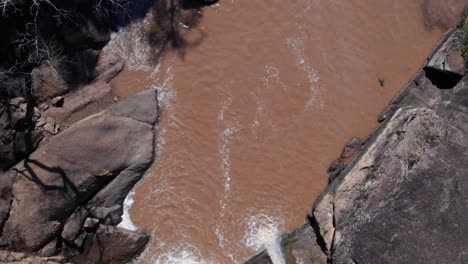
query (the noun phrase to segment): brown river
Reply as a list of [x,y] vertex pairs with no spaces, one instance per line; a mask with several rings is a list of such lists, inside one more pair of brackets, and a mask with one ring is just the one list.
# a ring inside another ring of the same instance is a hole
[[[278,236],[283,232],[289,232],[303,224],[314,200],[327,184],[326,170],[348,140],[354,136],[364,138],[377,124],[377,116],[417,70],[445,31],[443,24],[452,23],[426,5],[424,0],[298,0],[294,1],[272,0],[221,0],[219,4],[201,9],[181,10],[172,0],[159,6],[159,12],[150,12],[144,19],[135,21],[115,34],[105,51],[117,54],[127,60],[127,67],[113,82],[114,95],[123,97],[149,87],[158,90],[161,110],[155,163],[126,201],[130,209],[122,226],[139,229],[153,236],[150,245],[136,263],[241,263],[257,251],[267,248],[275,263],[284,263],[278,247]],[[437,18],[429,21],[422,12],[429,12]]]

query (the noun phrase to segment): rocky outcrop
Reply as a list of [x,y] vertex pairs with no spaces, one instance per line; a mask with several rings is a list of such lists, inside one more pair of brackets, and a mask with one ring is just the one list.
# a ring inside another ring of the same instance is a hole
[[[332,178],[328,187],[315,201],[309,223],[283,240],[283,252],[288,263],[468,263],[468,217],[465,213],[468,209],[468,102],[468,77],[465,73],[465,64],[463,57],[465,31],[459,28],[448,32],[430,56],[425,65],[396,97],[379,117],[381,124],[362,145],[355,139],[347,145],[338,161],[343,161],[350,148],[361,152],[348,164],[334,162],[330,170]],[[264,252],[247,263],[268,263],[268,255]],[[296,238],[292,241],[308,241],[304,243],[288,243],[291,236]],[[296,252],[293,259],[288,252]]]
[[[92,263],[123,263],[141,250],[148,238],[144,235],[109,226],[118,224],[121,220],[124,199],[133,186],[140,178],[153,160],[155,135],[154,126],[158,117],[156,90],[148,90],[123,100],[103,111],[78,121],[56,136],[49,138],[47,142],[1,177],[2,194],[0,198],[0,206],[1,246],[9,250],[33,253],[44,256],[54,255],[61,251],[68,258],[90,253],[98,260]],[[88,217],[97,220],[99,227],[83,227]],[[92,254],[85,250],[77,250],[83,247],[88,248]],[[104,254],[98,257],[97,252]]]
[[[89,84],[84,86],[79,89],[73,91],[66,95],[60,107],[51,107],[44,112],[44,116],[50,118],[56,122],[62,127],[66,127],[70,124],[102,109],[101,108],[109,105],[109,102],[113,102],[109,95],[111,90],[110,81],[123,69],[124,63],[117,57],[108,57],[99,61],[96,70],[97,76],[95,80]],[[94,109],[85,109],[88,107],[94,104]],[[103,102],[106,98],[107,96],[107,101]]]
[[149,237],[143,234],[116,227],[101,225],[97,230],[96,235],[86,240],[83,246],[83,252],[71,260],[74,263],[87,263],[91,264],[104,263],[127,263],[133,259],[136,255],[140,253],[149,240]]

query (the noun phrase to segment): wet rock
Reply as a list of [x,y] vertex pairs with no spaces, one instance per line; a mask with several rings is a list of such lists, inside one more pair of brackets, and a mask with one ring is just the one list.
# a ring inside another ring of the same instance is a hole
[[135,256],[142,252],[145,245],[149,242],[149,237],[140,233],[126,230],[121,228],[110,226],[105,226],[101,225],[98,229],[95,235],[86,239],[83,246],[83,253],[74,258],[71,262],[78,263],[111,263],[115,264],[122,263],[128,263]]
[[[70,216],[81,203],[90,200],[87,206],[95,211],[106,210],[114,214],[119,211],[128,192],[141,177],[152,161],[153,157],[154,135],[153,127],[158,117],[156,95],[156,90],[148,90],[137,95],[138,104],[130,104],[122,100],[110,109],[91,116],[76,123],[58,135],[50,138],[48,142],[39,148],[26,159],[18,164],[7,173],[14,178],[14,185],[10,187],[12,196],[5,196],[5,207],[10,206],[9,215],[4,224],[1,237],[8,242],[8,248],[31,252],[39,250],[49,241],[60,236],[63,225]],[[110,177],[98,177],[108,172],[112,172]]]

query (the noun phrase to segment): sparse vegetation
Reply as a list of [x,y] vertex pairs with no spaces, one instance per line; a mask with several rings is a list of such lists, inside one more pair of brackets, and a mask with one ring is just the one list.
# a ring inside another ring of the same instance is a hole
[[[81,76],[81,73],[90,71],[82,67],[90,67],[94,69],[94,65],[82,64],[83,56],[83,50],[90,49],[98,49],[108,41],[111,28],[115,28],[117,14],[125,10],[128,0],[90,0],[85,4],[81,1],[72,0],[68,1],[50,0],[0,0],[0,29],[3,33],[3,38],[0,42],[0,79],[5,80],[0,87],[0,95],[3,97],[19,93],[25,96],[25,92],[31,93],[31,73],[34,68],[44,64],[54,65],[66,79],[67,75],[73,76],[73,79],[85,82],[89,80],[88,76]],[[8,85],[12,83],[17,84],[21,82],[25,85]],[[70,73],[70,69],[78,71]],[[91,62],[93,59],[84,59]]]

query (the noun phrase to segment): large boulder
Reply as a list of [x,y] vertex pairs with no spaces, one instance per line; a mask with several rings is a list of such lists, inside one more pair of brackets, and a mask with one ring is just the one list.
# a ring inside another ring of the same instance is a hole
[[[35,252],[60,236],[65,222],[79,205],[83,205],[92,200],[90,207],[96,215],[106,217],[110,214],[121,213],[124,198],[152,161],[155,136],[153,127],[158,117],[158,111],[155,90],[147,90],[131,98],[121,101],[109,109],[88,117],[74,124],[58,135],[49,139],[48,143],[40,147],[26,159],[17,165],[6,174],[15,181],[9,188],[11,195],[2,195],[0,200],[10,204],[8,216],[5,221],[0,239],[5,241],[9,249],[31,252]],[[75,228],[66,228],[70,231],[66,238],[73,238],[76,234]],[[120,221],[119,215],[109,222],[116,223]],[[114,189],[102,188],[106,186],[118,186]],[[82,217],[78,217],[79,221],[74,221],[81,224]]]
[[103,226],[101,225],[94,236],[87,238],[83,246],[82,253],[75,257],[71,262],[76,263],[98,264],[103,263],[122,264],[130,262],[135,256],[142,252],[145,245],[149,242],[149,237],[140,233],[123,229],[121,228],[110,226]]

